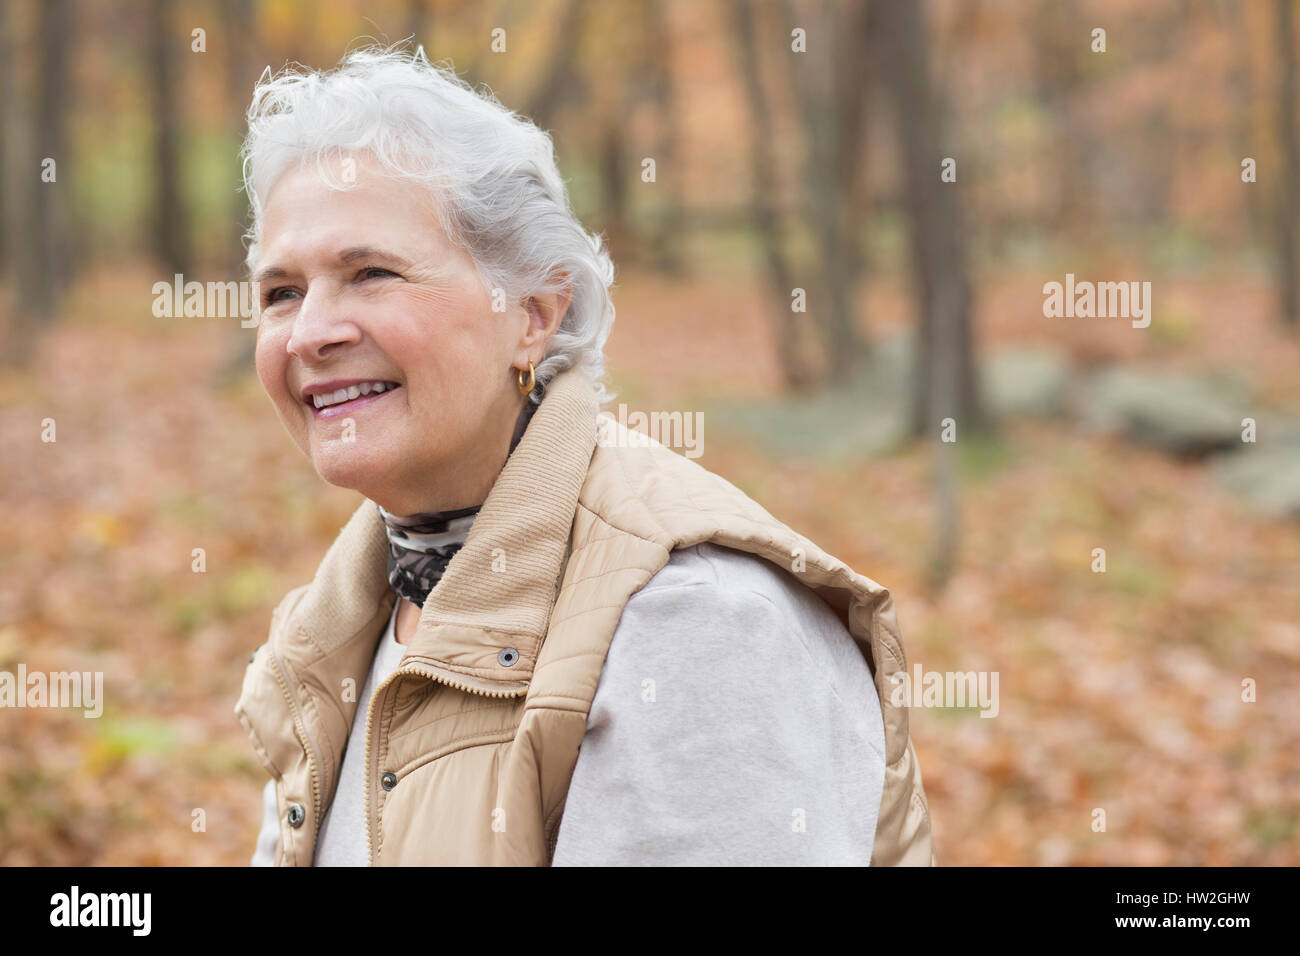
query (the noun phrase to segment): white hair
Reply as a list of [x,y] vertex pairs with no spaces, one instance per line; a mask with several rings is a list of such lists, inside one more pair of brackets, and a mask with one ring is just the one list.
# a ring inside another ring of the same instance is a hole
[[366,152],[392,173],[427,188],[445,235],[469,254],[486,289],[503,289],[509,302],[572,288],[570,305],[535,372],[537,386],[529,396],[536,404],[550,379],[571,367],[585,370],[602,402],[611,397],[604,384],[604,345],[615,317],[610,291],[615,267],[599,235],[588,233],[573,212],[548,133],[502,105],[486,86],[478,93],[446,66],[430,64],[421,46],[413,52],[372,44],[350,51],[333,71],[264,71],[247,112],[248,132],[241,151],[244,184],[252,209],[246,264],[253,269],[258,259],[264,196],[295,159],[301,165],[313,158],[322,177],[332,188],[348,188],[328,178],[324,158]]

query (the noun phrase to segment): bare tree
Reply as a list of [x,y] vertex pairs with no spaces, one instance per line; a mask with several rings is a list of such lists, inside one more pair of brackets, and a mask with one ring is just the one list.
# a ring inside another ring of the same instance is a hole
[[1279,288],[1283,321],[1295,326],[1300,320],[1300,279],[1297,275],[1297,230],[1300,225],[1300,140],[1297,136],[1296,58],[1292,0],[1276,0],[1276,36],[1279,73],[1278,106],[1278,135],[1282,152],[1282,165],[1278,178],[1282,192],[1278,206],[1277,246]]
[[157,261],[172,273],[187,273],[191,263],[189,227],[181,182],[181,162],[180,158],[181,120],[177,97],[179,74],[178,39],[172,28],[170,13],[173,5],[167,0],[152,0],[149,18],[150,24],[149,37],[150,57],[153,64],[151,90],[154,105],[155,131],[154,153],[155,169],[153,202],[154,208],[154,253]]
[[[1232,114],[1234,121],[1232,132],[1240,156],[1258,156],[1255,134],[1255,123],[1251,106],[1253,93],[1251,80],[1252,50],[1249,19],[1239,0],[1227,0],[1226,4],[1217,10],[1216,29],[1232,31],[1234,56],[1228,79],[1229,92],[1233,102]],[[1252,234],[1262,234],[1267,231],[1268,212],[1263,194],[1259,188],[1251,188],[1243,191],[1246,215]]]
[[25,193],[17,187],[16,170],[25,163],[18,157],[19,143],[22,137],[23,120],[15,66],[17,45],[14,38],[14,12],[12,4],[0,4],[0,266],[7,280],[19,273],[16,260],[22,248],[16,225],[20,218],[21,197]]
[[550,129],[555,122],[560,108],[577,76],[578,55],[587,8],[587,0],[569,0],[559,18],[550,60],[532,100],[524,112],[542,129]]
[[14,185],[11,178],[14,165],[14,143],[17,132],[13,29],[11,4],[0,4],[0,268],[4,272],[3,278],[8,279],[13,273],[13,256],[17,250],[16,235],[11,225],[17,204],[12,200]]
[[625,140],[625,128],[617,122],[608,122],[601,132],[598,155],[602,193],[603,230],[610,250],[615,259],[626,265],[634,259],[628,216],[629,202],[628,198],[629,154]]
[[[228,93],[231,109],[230,116],[238,136],[243,136],[246,112],[257,76],[253,52],[256,48],[256,39],[252,0],[226,0],[222,7]],[[229,269],[234,274],[242,273],[246,251],[243,245],[243,235],[249,215],[248,197],[235,190],[227,240]],[[237,160],[232,159],[232,169],[238,176]]]
[[14,304],[12,324],[0,361],[9,366],[22,366],[30,357],[39,329],[53,319],[61,301],[61,291],[73,276],[69,192],[74,164],[69,153],[66,126],[70,95],[69,48],[73,41],[70,0],[53,0],[38,6],[35,27],[36,70],[25,70],[18,33],[21,20],[16,7],[6,4],[0,14],[0,82],[3,108],[0,187],[4,192],[4,273],[13,283]]
[[435,59],[431,52],[433,45],[433,19],[429,14],[425,0],[407,0],[405,15],[406,23],[404,37],[413,36],[415,45],[423,45],[430,60]]
[[865,89],[862,50],[867,45],[865,0],[822,0],[819,15],[810,20],[799,16],[790,0],[783,0],[782,9],[789,24],[811,23],[809,44],[823,44],[822,50],[786,54],[790,77],[805,125],[808,151],[804,171],[806,201],[821,263],[821,288],[827,300],[824,308],[819,304],[812,310],[822,335],[832,381],[846,381],[864,347],[856,331],[854,293],[863,264],[856,225],[861,217],[861,162]]
[[659,191],[663,197],[659,206],[659,214],[651,227],[650,244],[655,267],[674,276],[684,274],[685,266],[681,253],[684,223],[681,194],[680,155],[677,119],[678,111],[673,70],[673,38],[663,0],[641,0],[643,30],[642,47],[648,97],[655,105],[658,118],[658,141],[654,149],[659,168],[669,170],[669,176],[664,179]]
[[11,320],[4,348],[0,350],[0,363],[19,368],[27,363],[34,343],[35,327],[39,317],[32,314],[32,309],[44,293],[39,257],[31,237],[36,234],[36,201],[39,195],[40,171],[34,138],[34,111],[20,52],[19,21],[15,5],[0,3],[0,82],[3,86],[0,107],[3,111],[3,178],[0,182],[3,202],[4,255],[0,259],[12,296]]
[[919,332],[912,400],[912,430],[931,439],[935,450],[935,493],[938,518],[928,568],[929,583],[936,591],[946,583],[956,563],[960,538],[955,452],[956,437],[980,431],[986,425],[978,399],[971,320],[971,296],[962,242],[962,226],[955,182],[941,182],[940,115],[938,99],[932,88],[923,1],[880,4],[874,37],[883,83],[892,100],[903,169],[903,188],[910,224],[914,284],[920,312]]
[[986,426],[978,398],[971,317],[971,294],[966,265],[956,182],[941,182],[940,116],[938,101],[931,88],[924,5],[918,0],[906,3],[880,3],[876,7],[879,17],[874,34],[877,61],[884,85],[891,97],[903,168],[903,191],[910,224],[914,284],[921,315],[912,406],[912,428],[916,434],[931,434],[945,417],[954,419],[966,432]]
[[69,236],[69,188],[74,165],[68,152],[66,130],[70,85],[68,48],[71,42],[72,21],[69,0],[50,0],[40,6],[39,33],[40,58],[37,114],[35,128],[37,155],[41,163],[53,159],[57,179],[53,182],[41,181],[36,189],[34,231],[40,279],[37,297],[31,304],[34,319],[45,320],[52,316],[58,301],[58,291],[66,286],[73,274]]
[[1075,94],[1080,85],[1081,66],[1076,48],[1079,34],[1071,19],[1072,11],[1068,6],[1052,3],[1039,3],[1029,24],[1033,35],[1033,74],[1037,96],[1054,128],[1053,140],[1059,148],[1050,165],[1057,173],[1053,195],[1057,204],[1050,218],[1073,224],[1086,236],[1093,232],[1095,195],[1088,177],[1087,151],[1096,149],[1101,138],[1095,135],[1085,113],[1077,108]]
[[749,0],[729,0],[741,70],[741,75],[749,109],[752,137],[749,147],[752,187],[751,209],[765,264],[781,365],[787,387],[799,388],[812,382],[812,374],[805,360],[795,312],[791,308],[791,295],[794,287],[793,272],[784,244],[784,229],[777,200],[777,178],[772,146],[774,135],[769,108],[761,77],[752,6]]

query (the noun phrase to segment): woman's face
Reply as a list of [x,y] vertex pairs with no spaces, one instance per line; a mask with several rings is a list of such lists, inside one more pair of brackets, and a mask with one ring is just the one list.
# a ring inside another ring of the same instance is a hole
[[548,334],[557,324],[516,303],[507,303],[507,312],[495,312],[468,254],[450,243],[416,185],[383,175],[373,164],[357,160],[355,188],[335,191],[322,182],[313,165],[290,168],[273,186],[265,200],[259,260],[254,270],[260,309],[256,356],[257,373],[288,432],[328,483],[357,490],[396,514],[480,505],[505,459],[514,423],[523,406],[513,367],[540,362]]

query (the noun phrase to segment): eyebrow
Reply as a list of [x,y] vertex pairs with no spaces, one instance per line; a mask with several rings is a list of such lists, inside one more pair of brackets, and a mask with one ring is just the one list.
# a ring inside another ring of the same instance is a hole
[[[336,258],[339,263],[346,264],[365,259],[379,259],[390,262],[404,268],[411,268],[413,263],[399,255],[373,246],[359,246],[342,250]],[[289,275],[288,271],[280,266],[268,266],[257,271],[253,276],[251,281],[259,283],[269,279],[283,278]]]

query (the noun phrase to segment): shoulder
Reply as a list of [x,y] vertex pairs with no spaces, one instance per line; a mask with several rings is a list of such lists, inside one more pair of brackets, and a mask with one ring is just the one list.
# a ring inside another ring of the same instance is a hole
[[288,591],[272,611],[269,637],[274,640],[284,628],[288,619],[308,591],[311,585],[307,583],[295,587]]
[[736,610],[752,609],[752,615],[789,624],[801,624],[819,629],[844,630],[843,624],[835,612],[792,572],[759,555],[708,542],[671,551],[666,565],[629,599],[625,615],[653,615],[675,595],[694,600],[675,602],[679,605],[689,604],[700,616],[718,618]]
[[[706,543],[756,556],[778,568],[788,567],[795,556],[801,557],[800,583],[855,594],[863,604],[880,599],[886,589],[851,568],[784,523],[726,479],[687,458],[620,425],[605,415],[600,418],[599,439],[579,493],[574,543],[581,548],[622,533],[675,553]],[[846,593],[835,599],[845,605],[853,599]]]
[[865,864],[870,858],[884,780],[884,732],[879,703],[867,664],[838,616],[817,595],[778,565],[749,553],[705,543],[673,551],[667,564],[628,601],[608,650],[570,786],[554,860],[556,865],[772,865]]
[[666,565],[629,599],[624,615],[656,617],[670,610],[676,615],[688,608],[699,618],[726,618],[736,613],[784,624],[801,623],[828,627],[838,621],[833,611],[791,573],[763,557],[708,542],[673,550]]
[[792,533],[761,506],[728,480],[692,460],[603,414],[597,418],[597,444],[579,495],[579,504],[614,527],[673,549],[684,549],[714,537],[720,527],[748,537],[783,538]]
[[869,711],[876,702],[874,682],[864,656],[839,615],[794,574],[764,558],[743,551],[705,543],[671,552],[668,563],[628,600],[610,645],[606,665],[611,680],[623,676],[671,674],[705,691],[725,684],[753,699],[789,696],[796,681],[808,692],[821,692],[858,712]]

